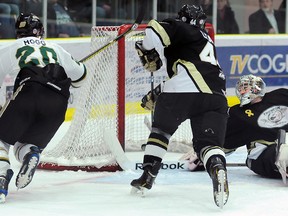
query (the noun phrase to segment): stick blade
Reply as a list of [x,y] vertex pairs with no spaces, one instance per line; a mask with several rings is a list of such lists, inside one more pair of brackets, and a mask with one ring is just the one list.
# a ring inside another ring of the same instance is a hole
[[114,130],[109,129],[104,131],[104,140],[105,144],[109,146],[110,150],[115,157],[116,160],[118,164],[122,169],[123,170],[130,170],[134,168],[132,167],[131,166],[131,162],[130,164],[129,160],[125,154],[124,150],[123,150],[121,145],[118,139]]

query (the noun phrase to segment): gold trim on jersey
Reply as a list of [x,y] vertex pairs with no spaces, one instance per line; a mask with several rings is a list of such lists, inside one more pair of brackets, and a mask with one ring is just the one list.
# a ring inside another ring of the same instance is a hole
[[151,20],[148,24],[148,26],[146,26],[152,28],[155,32],[160,38],[162,42],[166,47],[170,45],[171,43],[170,38],[166,31],[165,30],[160,24],[160,23],[155,20]]
[[190,77],[197,86],[202,93],[205,93],[212,94],[212,92],[209,86],[208,86],[200,72],[199,72],[193,63],[189,62],[184,60],[178,59],[173,65],[172,69],[175,75],[177,74],[177,65],[180,64],[185,68]]
[[0,150],[3,151],[7,152],[8,153],[7,149],[0,147]]
[[260,140],[256,140],[251,142],[250,143],[250,144],[248,148],[248,153],[249,155],[251,151],[255,148],[256,148],[256,145],[257,143],[260,144],[267,146],[269,146],[277,143],[275,143],[275,141],[270,142],[272,141]]
[[13,95],[11,99],[11,100],[10,100],[6,101],[5,105],[3,106],[0,112],[0,117],[1,117],[6,109],[12,99],[13,100],[15,100],[16,97],[21,90],[23,86],[24,85],[26,84],[24,84],[20,86],[17,88],[17,90]]
[[10,163],[9,158],[7,157],[0,157],[0,161],[4,161],[8,163],[9,165]]

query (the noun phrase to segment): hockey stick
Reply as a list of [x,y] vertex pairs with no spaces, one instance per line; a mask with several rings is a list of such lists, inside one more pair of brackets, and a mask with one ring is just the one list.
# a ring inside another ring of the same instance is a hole
[[120,167],[124,170],[128,170],[132,169],[132,167],[130,161],[126,156],[118,139],[115,132],[111,130],[106,130],[105,132],[104,130],[104,134],[103,139],[104,137],[104,143],[109,146],[110,150],[115,157],[116,161]]
[[[142,168],[142,162],[138,161],[133,161],[129,160],[122,148],[120,143],[116,136],[116,133],[112,130],[107,130],[105,131],[104,132],[104,141],[109,147],[111,151],[112,155],[114,155],[117,163],[122,169],[123,170],[141,170]],[[161,167],[162,170],[178,170],[188,171],[189,169],[189,161],[187,160],[183,160],[167,161],[163,160],[162,163],[163,163]],[[226,166],[229,167],[240,167],[247,166],[243,163],[227,163]]]
[[[154,88],[154,77],[153,72],[150,72],[151,86],[151,98],[153,102],[154,100],[154,96],[153,92]],[[154,106],[153,109],[151,111],[151,121],[153,124],[154,112]]]
[[[152,131],[152,125],[150,121],[146,115],[144,118],[144,123],[150,132]],[[144,151],[145,151],[145,146],[146,148],[147,143],[145,143],[141,145],[141,150]],[[152,114],[154,112],[150,111],[152,112],[151,114],[151,118],[153,118]]]
[[144,0],[140,0],[140,5],[138,15],[135,21],[131,26],[131,27],[121,34],[116,37],[116,38],[110,41],[109,42],[98,49],[94,51],[85,57],[80,60],[79,62],[84,62],[88,60],[99,53],[104,50],[108,47],[112,45],[131,32],[138,28],[139,24],[141,24],[141,23],[143,19],[145,14],[146,8],[147,3],[144,3]]
[[[154,115],[154,111],[152,108],[151,113],[151,119],[150,121],[146,115],[144,118],[144,124],[145,124],[151,133],[152,129],[152,126]],[[153,102],[154,99],[153,91],[154,89],[154,76],[152,71],[150,74],[151,90],[151,98]],[[146,145],[146,143],[145,143],[141,145],[141,148],[144,152]],[[151,121],[152,123],[150,123]]]

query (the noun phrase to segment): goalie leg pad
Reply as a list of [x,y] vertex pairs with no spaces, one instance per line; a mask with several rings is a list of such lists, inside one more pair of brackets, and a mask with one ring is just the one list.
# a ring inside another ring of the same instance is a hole
[[135,44],[135,48],[141,61],[141,62],[145,69],[146,69],[151,72],[153,72],[159,70],[162,66],[163,64],[158,52],[155,49],[155,48],[151,50],[145,50],[142,45],[142,41],[137,41]]

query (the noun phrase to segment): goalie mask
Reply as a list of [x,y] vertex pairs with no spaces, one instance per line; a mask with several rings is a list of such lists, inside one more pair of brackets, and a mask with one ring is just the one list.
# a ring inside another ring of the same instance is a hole
[[186,4],[185,6],[184,4],[178,13],[177,19],[178,19],[186,23],[193,25],[195,25],[203,29],[204,29],[207,17],[203,10],[201,6],[191,5]]
[[17,19],[15,24],[16,34],[16,38],[20,38],[32,36],[39,37],[43,37],[44,33],[44,29],[43,25],[38,17],[32,13],[28,14],[25,14],[21,13]]
[[252,75],[245,75],[241,77],[240,77],[239,81],[236,84],[236,94],[240,101],[240,107],[242,107],[244,105],[248,104],[256,98],[261,97],[262,97],[265,95],[265,91],[266,85],[262,78]]

